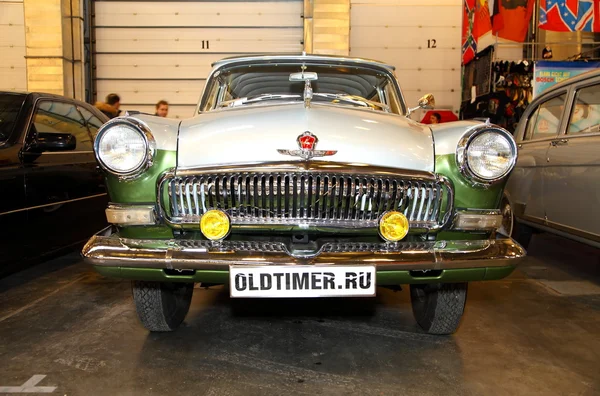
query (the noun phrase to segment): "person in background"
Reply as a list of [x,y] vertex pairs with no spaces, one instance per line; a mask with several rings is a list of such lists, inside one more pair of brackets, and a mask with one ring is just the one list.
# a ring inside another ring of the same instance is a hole
[[112,94],[107,95],[105,102],[98,102],[94,105],[97,108],[111,119],[117,117],[121,111],[119,110],[120,106],[120,96],[114,93],[110,93]]
[[167,117],[169,108],[169,106],[168,102],[164,100],[161,100],[156,104],[155,109],[155,116],[163,117]]
[[432,113],[430,116],[430,124],[437,124],[441,122],[441,118],[442,118],[440,114],[436,112],[437,113]]
[[553,57],[553,55],[551,47],[548,45],[546,45],[542,52],[542,58],[545,59],[552,59]]

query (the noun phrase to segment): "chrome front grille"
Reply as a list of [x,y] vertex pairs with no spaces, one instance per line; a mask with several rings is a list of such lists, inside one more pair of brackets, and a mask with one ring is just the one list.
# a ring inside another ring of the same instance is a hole
[[217,243],[213,241],[203,240],[181,240],[176,242],[177,246],[186,249],[206,249],[207,252],[217,253],[218,252],[235,252],[258,253],[262,254],[267,253],[286,253],[292,256],[299,257],[316,257],[323,253],[371,253],[375,252],[384,253],[421,250],[428,251],[433,249],[435,242],[401,242],[394,244],[370,242],[342,241],[328,241],[321,243],[317,243],[318,247],[311,249],[303,249],[299,251],[294,248],[302,249],[302,245],[294,245],[280,241],[262,241],[258,240],[246,241],[238,241],[224,240]]
[[163,181],[159,190],[168,196],[160,201],[169,209],[164,211],[170,223],[197,226],[203,213],[212,209],[221,209],[229,214],[233,224],[246,225],[268,224],[279,225],[335,226],[353,228],[374,227],[382,213],[391,210],[398,210],[405,214],[414,228],[434,229],[442,225],[452,204],[452,198],[444,200],[444,195],[452,193],[450,185],[437,178],[422,178],[373,175],[353,175],[317,172],[297,172],[202,174],[182,177],[172,175]]

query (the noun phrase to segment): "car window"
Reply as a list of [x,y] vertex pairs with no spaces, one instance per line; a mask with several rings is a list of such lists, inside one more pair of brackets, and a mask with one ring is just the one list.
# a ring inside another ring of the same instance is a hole
[[91,112],[85,108],[83,107],[79,107],[79,109],[84,118],[88,125],[88,127],[92,136],[92,141],[96,136],[99,128],[103,125],[103,121],[102,121]]
[[391,83],[385,84],[384,90],[387,102],[385,103],[389,105],[392,112],[400,115],[403,111],[396,91]]
[[567,133],[570,134],[576,134],[600,131],[600,84],[584,88],[577,91],[572,111],[570,117]]
[[558,132],[565,102],[566,94],[565,94],[552,98],[547,101],[540,104],[536,110],[529,117],[524,138],[524,140],[530,140],[548,138],[556,136]]
[[0,94],[0,144],[1,144],[7,141],[13,131],[17,122],[19,113],[26,97],[25,95],[11,94]]
[[[208,111],[217,109],[244,106],[258,106],[276,103],[303,102],[306,83],[298,77],[304,72],[312,74],[316,77],[309,82],[313,93],[312,103],[333,104],[341,106],[368,108],[377,111],[393,111],[398,114],[402,114],[402,98],[395,95],[394,109],[389,109],[379,94],[381,88],[390,85],[390,91],[397,90],[395,82],[387,72],[364,66],[333,67],[327,64],[311,63],[284,62],[280,63],[260,63],[250,66],[237,64],[225,66],[209,79],[200,108]],[[369,97],[377,100],[369,101]]]
[[74,136],[76,140],[76,151],[92,151],[92,140],[89,132],[85,125],[85,122],[75,105],[69,103],[54,101],[42,101],[36,109],[33,122],[33,126],[37,134],[43,133],[70,134]]

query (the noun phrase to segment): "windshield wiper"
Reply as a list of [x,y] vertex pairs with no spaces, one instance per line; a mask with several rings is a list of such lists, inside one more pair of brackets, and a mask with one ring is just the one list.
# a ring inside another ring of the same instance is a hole
[[354,95],[343,94],[323,93],[313,93],[313,96],[323,97],[338,100],[360,106],[372,108],[377,107],[387,111],[391,111],[388,105],[382,103],[369,100],[360,96]]
[[254,103],[268,100],[297,99],[302,97],[296,94],[262,94],[256,96],[239,98],[231,100],[225,101],[219,103],[218,107],[234,107],[246,104]]

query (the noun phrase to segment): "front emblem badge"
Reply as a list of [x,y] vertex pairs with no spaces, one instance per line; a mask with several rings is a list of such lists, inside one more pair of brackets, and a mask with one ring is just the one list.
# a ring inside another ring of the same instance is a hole
[[337,153],[337,150],[315,150],[318,140],[317,136],[308,131],[307,131],[297,137],[297,142],[300,150],[295,150],[279,149],[277,150],[280,154],[300,157],[306,160],[310,159],[314,157],[318,157],[331,156]]

